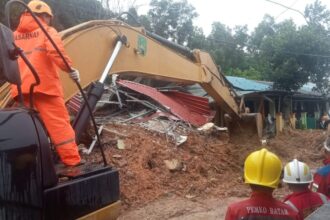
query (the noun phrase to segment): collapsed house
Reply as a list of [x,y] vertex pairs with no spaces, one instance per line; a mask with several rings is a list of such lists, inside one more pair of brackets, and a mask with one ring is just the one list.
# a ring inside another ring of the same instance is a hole
[[245,106],[252,112],[257,112],[261,113],[266,125],[273,121],[276,125],[276,129],[279,133],[287,123],[291,128],[306,129],[316,129],[320,128],[320,118],[329,108],[329,101],[327,97],[313,90],[314,84],[310,83],[306,84],[296,92],[290,92],[279,90],[273,88],[273,82],[252,80],[246,79],[241,77],[227,76],[227,80],[231,83],[239,98],[244,100]]

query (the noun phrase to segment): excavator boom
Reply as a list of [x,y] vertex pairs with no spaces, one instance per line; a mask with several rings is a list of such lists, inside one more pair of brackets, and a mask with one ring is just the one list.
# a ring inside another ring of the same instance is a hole
[[[213,97],[220,107],[230,114],[236,117],[240,117],[240,111],[235,99],[235,95],[228,85],[223,75],[219,72],[217,67],[209,54],[199,50],[195,50],[191,53],[192,57],[185,56],[170,48],[158,41],[148,36],[143,28],[134,28],[120,21],[108,20],[110,21],[93,21],[87,22],[61,32],[66,50],[73,60],[76,67],[80,70],[82,77],[81,83],[83,87],[89,86],[90,82],[98,80],[101,76],[103,69],[112,53],[118,38],[126,35],[127,43],[126,47],[122,48],[111,69],[109,74],[127,74],[142,75],[151,78],[190,84],[195,83],[199,83],[209,95]],[[77,91],[70,80],[65,74],[61,74],[65,92],[65,98],[70,99]]]
[[[183,84],[189,84],[198,83],[215,101],[221,110],[229,114],[231,119],[246,126],[236,125],[229,127],[239,128],[239,133],[245,133],[248,131],[252,131],[262,137],[262,120],[260,114],[245,114],[243,105],[238,105],[235,99],[237,97],[235,92],[220,71],[210,55],[206,52],[197,49],[192,51],[185,49],[181,46],[176,45],[156,35],[148,33],[142,28],[138,28],[130,26],[121,21],[115,20],[109,20],[105,21],[92,21],[81,24],[61,32],[66,51],[72,59],[75,67],[81,72],[81,85],[84,89],[92,83],[101,79],[105,67],[114,51],[119,39],[127,38],[127,43],[121,48],[108,73],[110,76],[112,74],[142,76],[155,79],[176,82]],[[64,90],[65,101],[67,101],[79,92],[76,86],[69,77],[68,74],[62,73],[60,76]],[[8,102],[9,98],[8,93],[8,85],[5,84],[0,87],[0,108],[5,106]],[[84,124],[83,120],[79,120],[77,124]],[[78,125],[79,129],[83,131],[83,126]]]

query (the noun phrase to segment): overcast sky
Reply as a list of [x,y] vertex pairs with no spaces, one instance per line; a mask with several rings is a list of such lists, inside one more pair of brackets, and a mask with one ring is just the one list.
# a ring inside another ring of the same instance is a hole
[[[298,13],[275,4],[269,2],[265,0],[188,0],[188,2],[194,6],[199,15],[197,19],[195,19],[195,25],[203,28],[205,34],[210,34],[212,21],[218,21],[230,27],[234,27],[236,25],[243,25],[247,24],[250,31],[252,31],[262,20],[263,16],[267,13],[276,18],[277,22],[290,18],[294,19],[295,23],[300,25],[305,23],[303,16]],[[302,12],[303,13],[306,5],[314,3],[314,0],[272,0],[293,8]],[[149,0],[136,0],[137,4],[143,5],[139,7],[139,13],[145,13],[148,9]],[[330,0],[321,0],[322,4],[326,5],[330,11]]]

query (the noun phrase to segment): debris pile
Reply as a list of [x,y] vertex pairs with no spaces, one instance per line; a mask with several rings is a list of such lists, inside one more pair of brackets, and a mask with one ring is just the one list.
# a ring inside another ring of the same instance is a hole
[[[236,197],[245,197],[249,195],[249,188],[242,183],[242,175],[244,160],[249,153],[261,147],[266,147],[280,156],[284,163],[296,158],[306,162],[314,169],[321,165],[322,158],[320,150],[325,135],[319,130],[308,131],[287,130],[273,139],[267,140],[264,146],[257,140],[244,136],[231,140],[225,128],[218,127],[209,122],[197,128],[161,103],[135,91],[125,88],[118,89],[108,88],[109,93],[104,96],[96,114],[97,123],[103,126],[101,133],[107,159],[115,167],[119,169],[120,175],[121,198],[125,209],[141,206],[167,194],[174,194],[189,199],[197,200],[213,197],[221,198]],[[99,150],[96,146],[90,155],[84,157],[87,161],[93,162],[102,161]],[[288,190],[284,188],[276,192],[276,197],[282,197]],[[93,142],[90,140],[87,145]]]
[[[248,140],[241,140],[241,144],[230,142],[226,133],[210,133],[206,134],[195,131],[190,131],[187,141],[178,147],[168,142],[165,135],[157,132],[145,130],[137,125],[108,124],[106,128],[128,135],[123,137],[108,133],[103,134],[107,158],[120,171],[121,191],[121,198],[125,208],[141,206],[154,200],[165,194],[173,194],[190,199],[203,199],[215,197],[219,198],[238,197],[247,197],[250,189],[242,183],[243,162],[246,156],[251,152],[261,147],[259,143],[252,143]],[[294,136],[290,136],[291,131],[269,141],[267,148],[278,154],[284,163],[289,161],[296,157],[308,163],[313,170],[321,165],[322,154],[318,149],[322,144],[324,135],[319,131],[304,131],[294,132]],[[281,198],[289,191],[284,187],[276,192],[276,197]],[[122,140],[126,149],[119,149],[117,143],[113,142],[114,139]],[[92,157],[94,161],[101,159],[97,148]]]
[[[204,97],[196,96],[187,92],[183,92],[178,90],[184,90],[183,87],[165,87],[158,89],[135,82],[124,80],[113,80],[112,86],[106,88],[106,92],[98,103],[95,120],[99,125],[99,133],[102,133],[105,124],[111,123],[128,124],[137,124],[141,127],[147,130],[165,134],[167,141],[173,143],[178,146],[187,141],[187,134],[191,130],[202,125],[201,129],[208,129],[220,131],[226,131],[226,128],[220,128],[209,122],[214,118],[215,112],[209,108],[209,99]],[[81,104],[81,98],[79,94],[72,98],[68,104],[68,108],[72,114],[76,114]],[[93,149],[97,139],[95,137],[89,148],[84,150],[88,155]]]
[[[200,132],[192,130],[189,131],[187,141],[179,146],[174,143],[169,141],[165,134],[149,130],[143,129],[138,125],[129,125],[114,123],[107,124],[106,128],[128,135],[124,138],[112,133],[103,133],[103,141],[106,147],[107,160],[120,170],[122,199],[125,205],[129,206],[146,203],[153,200],[166,193],[173,193],[190,198],[196,197],[206,193],[210,193],[219,185],[223,182],[223,174],[230,170],[235,169],[235,173],[240,171],[240,164],[235,164],[235,161],[229,160],[226,154],[231,154],[231,149],[229,149],[228,137],[226,133],[210,133],[206,135]],[[100,160],[100,155],[97,148],[91,157],[87,157],[88,160]],[[126,148],[122,149],[118,148],[118,143],[113,142],[114,139],[121,140]]]

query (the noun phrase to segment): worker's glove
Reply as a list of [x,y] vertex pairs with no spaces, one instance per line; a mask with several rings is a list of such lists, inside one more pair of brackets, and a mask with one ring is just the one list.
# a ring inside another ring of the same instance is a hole
[[71,73],[70,71],[69,74],[71,79],[75,81],[80,82],[80,75],[78,70],[76,69],[72,69]]

